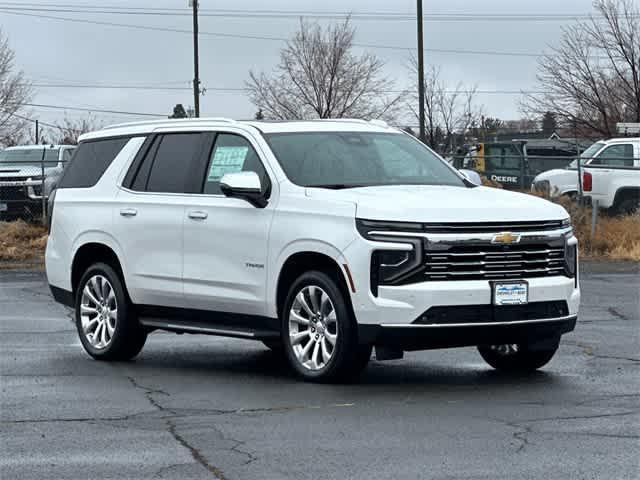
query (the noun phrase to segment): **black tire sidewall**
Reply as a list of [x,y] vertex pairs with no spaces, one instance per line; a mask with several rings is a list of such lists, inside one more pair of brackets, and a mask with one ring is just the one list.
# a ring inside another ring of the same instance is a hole
[[[311,271],[301,275],[291,286],[285,300],[281,314],[281,337],[287,359],[294,370],[298,375],[305,379],[318,382],[334,380],[346,375],[355,360],[358,345],[357,334],[357,326],[342,292],[333,279],[325,273],[320,271]],[[306,368],[300,364],[293,350],[289,340],[289,322],[288,315],[296,295],[304,288],[311,285],[319,287],[329,296],[336,312],[338,331],[338,336],[333,354],[330,360],[322,369],[314,371]]]
[[[103,360],[119,359],[125,355],[132,342],[139,340],[138,336],[143,334],[136,320],[131,317],[131,308],[120,277],[111,266],[103,263],[96,263],[89,267],[81,277],[76,293],[75,304],[75,322],[79,337],[85,351],[95,359]],[[107,279],[113,288],[116,299],[118,312],[114,334],[109,345],[103,349],[95,349],[85,337],[82,328],[80,310],[82,295],[82,291],[89,279],[96,275],[102,275]]]
[[520,372],[524,373],[534,371],[542,367],[551,361],[558,349],[558,345],[547,349],[537,349],[533,350],[528,347],[528,344],[519,344],[519,349],[517,353],[510,355],[503,355],[491,349],[491,346],[479,346],[478,350],[483,359],[493,368],[500,371],[515,372]]

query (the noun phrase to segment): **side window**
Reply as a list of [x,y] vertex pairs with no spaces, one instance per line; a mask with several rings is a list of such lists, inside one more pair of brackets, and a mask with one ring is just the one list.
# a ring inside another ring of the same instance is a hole
[[257,154],[249,141],[239,135],[222,133],[217,136],[214,147],[211,153],[202,191],[205,194],[222,194],[219,184],[220,180],[224,174],[243,171],[253,171],[259,175],[263,188],[267,183],[268,177],[264,168]]
[[[201,133],[177,133],[175,134],[168,134],[161,137],[155,153],[146,184],[146,191],[151,192],[174,193],[184,193],[188,177],[190,173],[193,159],[199,153],[201,146]],[[140,168],[144,170],[148,157]],[[143,177],[140,171],[137,177]]]
[[521,156],[515,147],[511,145],[503,146],[505,145],[499,145],[485,144],[485,157],[487,166],[489,170],[498,170],[502,169],[511,170],[520,170],[520,162]]
[[93,187],[98,181],[117,155],[128,142],[131,137],[122,137],[110,139],[90,141],[80,143],[63,175],[58,188],[86,188]]
[[604,149],[591,163],[591,165],[599,165],[617,167],[634,166],[633,151],[633,144],[621,144],[619,145],[612,145]]
[[[149,174],[157,148],[161,140],[160,135],[153,140],[153,143],[146,152],[142,161],[139,165],[132,182],[130,188],[135,191],[145,191]],[[136,168],[132,164],[131,169]]]
[[66,166],[71,158],[75,149],[69,148],[63,150],[62,157],[63,166]]

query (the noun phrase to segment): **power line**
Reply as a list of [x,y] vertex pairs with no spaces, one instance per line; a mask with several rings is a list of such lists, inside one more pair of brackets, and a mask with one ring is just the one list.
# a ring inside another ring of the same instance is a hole
[[105,113],[109,113],[121,115],[147,116],[154,117],[166,117],[166,114],[158,114],[139,112],[133,112],[113,110],[106,109],[90,108],[86,108],[67,106],[54,105],[44,104],[26,103],[23,105],[27,106],[39,108],[57,109],[60,110],[71,110],[88,112]]
[[[324,19],[343,19],[348,17],[357,20],[396,21],[415,21],[415,16],[409,13],[393,12],[355,12],[275,10],[202,9],[200,15],[205,17],[248,18],[284,18],[297,19],[301,17]],[[178,8],[136,7],[104,6],[81,4],[52,4],[34,3],[0,2],[5,6],[1,8],[25,11],[69,13],[78,13],[128,15],[175,16],[186,16],[190,14]],[[563,21],[597,19],[602,15],[582,14],[492,13],[431,13],[422,16],[425,21],[531,21],[539,22],[544,21]]]
[[[178,90],[181,91],[191,91],[191,87],[165,87],[146,85],[121,85],[115,84],[111,85],[103,84],[76,84],[70,83],[54,84],[32,83],[31,86],[42,88],[71,88],[94,89],[122,89],[170,91]],[[456,93],[499,94],[509,95],[528,94],[543,94],[552,92],[539,90],[440,90],[438,91],[449,94]],[[205,91],[240,93],[248,92],[248,88],[238,87],[207,87]],[[385,90],[381,93],[403,93],[408,90],[396,90]]]
[[[193,35],[191,30],[164,27],[132,24],[126,24],[94,20],[43,15],[4,10],[0,6],[0,13],[70,22],[88,24],[152,31],[179,33]],[[430,48],[424,50],[431,53],[450,54],[462,54],[518,57],[529,57],[536,58],[545,55],[541,53],[497,51],[471,50],[451,49],[438,49]],[[206,36],[226,38],[235,38],[256,40],[287,42],[289,38],[281,37],[241,34],[236,34],[217,32],[207,32],[199,31],[200,36]],[[383,49],[409,52],[417,50],[412,47],[359,43],[354,43],[353,45],[360,48]],[[608,58],[595,56],[591,58]]]

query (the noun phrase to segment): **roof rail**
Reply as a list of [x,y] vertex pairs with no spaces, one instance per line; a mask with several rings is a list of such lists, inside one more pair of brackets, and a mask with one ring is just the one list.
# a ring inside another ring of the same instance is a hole
[[145,121],[131,122],[109,125],[101,129],[103,130],[107,130],[125,127],[138,126],[168,124],[176,122],[204,123],[207,122],[215,122],[236,123],[236,121],[232,119],[221,117],[205,117],[203,118],[187,118],[177,119],[149,120]]

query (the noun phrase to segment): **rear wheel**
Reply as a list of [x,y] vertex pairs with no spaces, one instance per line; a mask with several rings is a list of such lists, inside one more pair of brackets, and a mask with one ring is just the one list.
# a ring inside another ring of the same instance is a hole
[[559,344],[558,342],[553,342],[543,348],[532,348],[532,345],[526,344],[505,344],[497,345],[479,346],[478,350],[483,359],[492,367],[498,370],[512,372],[532,372],[544,366],[550,361],[557,351]]
[[334,280],[324,272],[312,271],[300,276],[291,286],[281,314],[282,330],[282,342],[289,362],[298,375],[309,381],[341,381],[353,379],[365,368],[371,354],[372,346],[358,344],[357,324],[341,290]]
[[140,352],[144,345],[147,337],[147,333],[137,320],[124,289],[121,279],[111,266],[103,263],[96,263],[87,269],[80,280],[76,293],[75,312],[76,326],[82,345],[89,355],[98,360],[130,360]]

